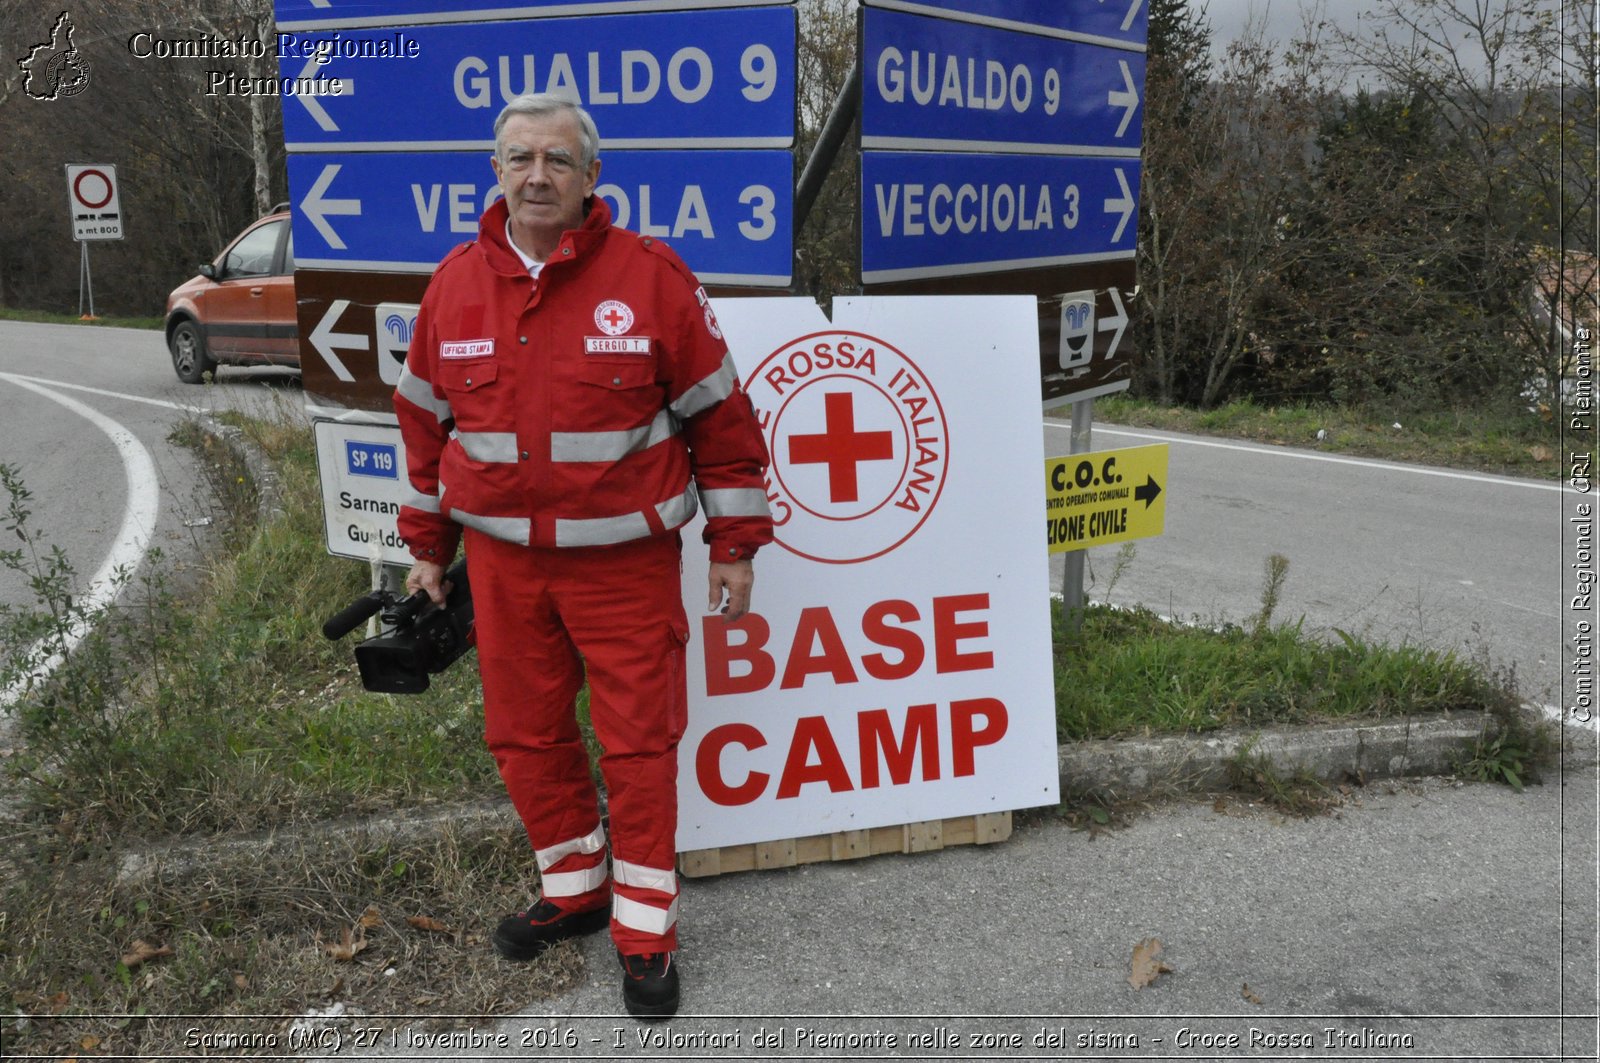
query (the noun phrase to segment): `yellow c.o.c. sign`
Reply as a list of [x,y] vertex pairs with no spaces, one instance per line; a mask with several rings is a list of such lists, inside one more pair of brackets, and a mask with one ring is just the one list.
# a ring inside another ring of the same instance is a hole
[[1047,540],[1052,554],[1163,534],[1169,448],[1166,443],[1108,451],[1101,451],[1047,459],[1045,465],[1047,508]]

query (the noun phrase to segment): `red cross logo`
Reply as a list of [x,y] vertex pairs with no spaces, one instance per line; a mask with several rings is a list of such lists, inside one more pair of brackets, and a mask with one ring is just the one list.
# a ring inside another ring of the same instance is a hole
[[822,433],[791,436],[789,440],[789,463],[794,464],[825,464],[828,468],[830,500],[835,503],[858,501],[859,494],[857,468],[858,462],[893,459],[893,434],[889,431],[857,432],[854,423],[854,396],[847,392],[835,392],[824,395],[826,430]]
[[617,336],[624,334],[633,327],[635,319],[633,311],[626,304],[616,300],[606,300],[595,308],[594,318],[596,324],[606,335]]

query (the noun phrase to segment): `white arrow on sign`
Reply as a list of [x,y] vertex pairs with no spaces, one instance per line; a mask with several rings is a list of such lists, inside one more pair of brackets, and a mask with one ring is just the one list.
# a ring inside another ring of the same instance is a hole
[[1115,167],[1115,174],[1121,190],[1121,198],[1104,200],[1104,213],[1121,213],[1120,218],[1111,242],[1116,244],[1122,237],[1125,229],[1137,206],[1122,167]]
[[1123,107],[1125,111],[1116,134],[1119,138],[1124,136],[1135,112],[1140,104],[1137,86],[1126,61],[1119,60],[1119,65],[1125,88],[1121,90],[1113,90],[1108,93],[1108,104],[1113,108]]
[[[313,94],[296,93],[294,98],[302,104],[317,124],[326,132],[338,132],[340,128]],[[300,79],[317,78],[316,69],[320,64],[317,56],[312,56],[299,74]],[[342,76],[339,79],[341,98],[353,95],[355,88],[353,78]]]
[[1107,359],[1114,357],[1129,321],[1124,305],[1121,300],[1119,291],[1114,287],[1110,287],[1108,293],[1115,307],[1115,315],[1097,322],[1098,331],[1113,331],[1114,334],[1105,355]]
[[335,348],[348,348],[365,353],[370,350],[370,342],[364,334],[342,333],[334,331],[336,323],[350,304],[349,300],[339,299],[333,301],[317,325],[310,334],[309,341],[323,358],[339,380],[353,384],[355,378],[335,353]]
[[362,212],[361,202],[357,199],[328,199],[323,197],[343,164],[326,164],[301,204],[302,211],[332,249],[345,250],[346,244],[326,220],[326,215],[350,215],[359,216]]
[[1134,21],[1136,15],[1145,0],[1133,0],[1121,26],[1121,30],[1125,32],[1130,29]]

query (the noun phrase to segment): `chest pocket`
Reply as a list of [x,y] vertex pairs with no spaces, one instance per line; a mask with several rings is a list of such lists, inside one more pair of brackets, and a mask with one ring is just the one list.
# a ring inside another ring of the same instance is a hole
[[492,359],[482,359],[457,361],[440,359],[438,372],[440,387],[448,392],[457,393],[471,393],[494,383],[498,378],[499,364]]
[[655,385],[653,358],[602,358],[589,355],[579,369],[578,380],[584,384],[619,392],[648,387]]

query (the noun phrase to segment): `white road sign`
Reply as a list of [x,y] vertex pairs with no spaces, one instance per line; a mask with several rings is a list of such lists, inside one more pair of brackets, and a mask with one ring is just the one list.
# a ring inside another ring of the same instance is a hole
[[65,166],[74,239],[78,241],[121,239],[124,234],[115,166],[108,164],[68,164]]

